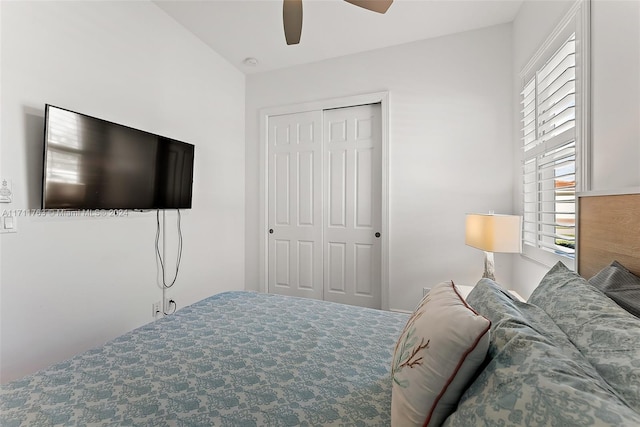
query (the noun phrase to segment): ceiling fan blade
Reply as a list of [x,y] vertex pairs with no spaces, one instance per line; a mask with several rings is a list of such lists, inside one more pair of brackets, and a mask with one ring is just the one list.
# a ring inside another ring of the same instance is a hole
[[284,0],[283,5],[283,21],[286,43],[289,45],[299,44],[300,40],[302,28],[302,19],[303,15],[302,0]]
[[379,13],[384,14],[389,8],[393,2],[393,0],[344,0],[350,3],[365,9]]

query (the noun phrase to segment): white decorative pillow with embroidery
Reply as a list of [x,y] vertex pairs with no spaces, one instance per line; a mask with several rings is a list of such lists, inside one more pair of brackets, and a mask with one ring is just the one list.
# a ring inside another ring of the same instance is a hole
[[437,285],[425,296],[409,319],[396,345],[392,365],[393,384],[392,393],[391,418],[392,426],[439,426],[455,410],[459,399],[485,358],[489,345],[490,321],[477,313],[466,303],[452,281],[447,281]]

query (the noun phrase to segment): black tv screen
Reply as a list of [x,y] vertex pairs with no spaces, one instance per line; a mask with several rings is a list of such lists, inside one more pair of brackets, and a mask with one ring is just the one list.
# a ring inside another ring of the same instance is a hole
[[191,208],[194,156],[194,145],[85,115],[47,104],[45,108],[45,133],[42,208],[75,210],[92,209],[131,209],[135,210]]

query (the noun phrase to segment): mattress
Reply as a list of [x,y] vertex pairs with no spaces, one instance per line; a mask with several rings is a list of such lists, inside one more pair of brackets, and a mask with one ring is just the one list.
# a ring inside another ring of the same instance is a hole
[[302,425],[389,426],[390,422],[391,385],[390,366],[395,342],[406,322],[408,315],[306,299],[248,292],[228,292],[213,296],[124,335],[104,345],[34,374],[0,387],[0,426],[94,425],[185,426],[267,426]]

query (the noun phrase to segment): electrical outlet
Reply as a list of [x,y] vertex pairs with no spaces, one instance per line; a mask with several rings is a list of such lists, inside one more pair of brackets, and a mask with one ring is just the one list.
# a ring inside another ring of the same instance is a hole
[[171,309],[171,304],[170,302],[172,299],[168,297],[166,297],[164,303],[164,312],[167,313],[171,312],[172,308]]
[[162,302],[158,301],[152,304],[152,317],[156,317],[160,314],[162,313],[161,304],[161,303]]

